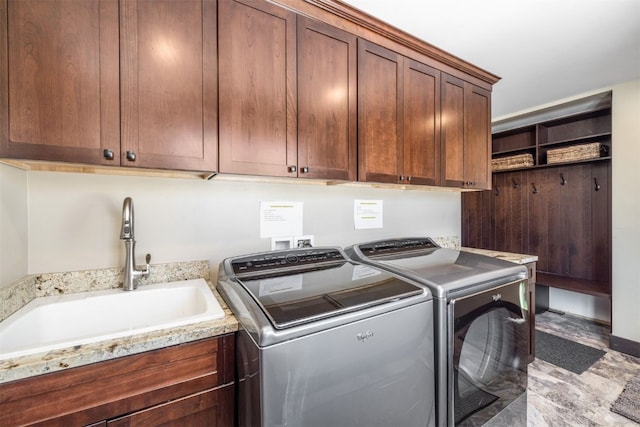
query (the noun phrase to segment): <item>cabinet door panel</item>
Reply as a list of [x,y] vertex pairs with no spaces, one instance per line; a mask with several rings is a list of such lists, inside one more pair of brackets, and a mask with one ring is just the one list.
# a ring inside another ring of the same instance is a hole
[[226,0],[219,3],[219,45],[220,129],[220,172],[280,176],[297,176],[297,171],[288,171],[288,166],[297,164],[296,83],[296,15],[292,12],[269,3],[255,0],[234,1]]
[[166,427],[201,426],[214,427],[219,426],[223,427],[233,425],[233,385],[203,392],[127,415],[107,422],[107,427],[156,426],[162,425]]
[[491,121],[490,92],[474,86],[467,84],[469,87],[467,91],[467,101],[465,107],[465,127],[464,160],[464,178],[467,183],[467,187],[486,189],[490,189],[491,175],[490,166],[491,146]]
[[442,174],[445,186],[462,187],[464,180],[464,140],[465,136],[464,115],[465,96],[464,89],[464,82],[460,80],[447,75],[443,74],[442,79],[442,124],[441,128],[442,136]]
[[299,16],[298,21],[298,163],[301,177],[349,180],[356,180],[357,119],[356,66],[357,58],[356,37],[323,23]]
[[402,167],[402,118],[402,56],[363,40],[358,40],[358,180],[369,181],[397,183]]
[[412,60],[405,59],[404,76],[404,103],[403,118],[404,128],[403,132],[404,142],[404,164],[403,173],[412,184],[438,185],[440,181],[440,72],[430,67]]
[[[216,0],[186,0],[179,2],[168,0],[122,0],[121,5],[121,65],[122,93],[121,100],[122,122],[122,164],[126,166],[137,166],[178,169],[217,170],[217,138],[216,29]],[[134,162],[127,155],[127,151],[135,153]]]
[[0,49],[0,64],[7,75],[8,105],[3,108],[2,127],[6,126],[0,147],[1,155],[5,157],[45,160],[53,160],[100,164],[114,163],[104,158],[103,149],[111,149],[117,162],[119,150],[118,70],[118,5],[116,0],[71,0],[63,2],[46,2],[35,0],[21,0],[6,2],[6,13],[8,50]]

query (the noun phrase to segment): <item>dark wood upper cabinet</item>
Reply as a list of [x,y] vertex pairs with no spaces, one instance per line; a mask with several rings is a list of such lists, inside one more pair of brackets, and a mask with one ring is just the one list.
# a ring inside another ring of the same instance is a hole
[[300,177],[345,180],[356,180],[357,162],[357,45],[355,36],[324,23],[303,17],[298,15],[297,27],[298,31],[297,73],[298,101],[298,168]]
[[38,0],[4,1],[0,2],[0,16],[4,22],[0,27],[0,75],[3,91],[9,90],[0,103],[0,156],[10,158],[63,161],[94,164],[109,164],[114,162],[103,157],[104,150],[111,150],[116,161],[119,157],[120,147],[119,133],[118,0],[72,0],[61,2],[46,2]]
[[423,64],[364,40],[359,40],[359,74],[358,78],[359,120],[359,181],[436,185],[439,183],[440,129],[440,72]]
[[358,181],[367,181],[397,183],[403,169],[402,124],[402,104],[403,82],[402,56],[396,53],[361,39],[358,43]]
[[480,189],[491,189],[491,172],[490,167],[491,145],[491,97],[490,92],[457,78],[443,74],[441,100],[442,98],[442,174],[443,184],[447,186]]
[[403,70],[403,81],[404,85],[403,94],[404,105],[403,112],[403,159],[404,163],[403,174],[406,182],[413,184],[440,185],[440,127],[441,123],[440,106],[440,72],[419,62],[405,58]]
[[256,175],[283,176],[297,176],[297,161],[296,16],[294,12],[261,0],[224,0],[219,3],[219,29],[218,38],[219,60],[219,154],[220,172]]
[[217,171],[217,59],[216,0],[122,0],[120,4],[121,94],[120,106],[122,117],[121,139],[122,143],[121,164],[125,166]]

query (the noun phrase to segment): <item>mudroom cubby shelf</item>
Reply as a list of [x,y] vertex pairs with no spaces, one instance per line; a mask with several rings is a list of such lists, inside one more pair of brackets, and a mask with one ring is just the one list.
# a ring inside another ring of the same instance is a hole
[[[493,123],[492,159],[502,159],[501,164],[505,169],[492,171],[492,191],[462,193],[462,246],[537,255],[537,285],[583,293],[602,298],[611,298],[611,156],[612,146],[611,93],[607,92],[502,121]],[[516,158],[529,154],[534,161],[526,166]]]

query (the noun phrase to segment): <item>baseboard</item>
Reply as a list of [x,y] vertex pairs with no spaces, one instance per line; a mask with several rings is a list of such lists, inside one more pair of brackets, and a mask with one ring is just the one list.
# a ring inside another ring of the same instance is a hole
[[640,342],[638,342],[615,336],[611,334],[610,338],[609,347],[614,350],[637,357],[640,357]]

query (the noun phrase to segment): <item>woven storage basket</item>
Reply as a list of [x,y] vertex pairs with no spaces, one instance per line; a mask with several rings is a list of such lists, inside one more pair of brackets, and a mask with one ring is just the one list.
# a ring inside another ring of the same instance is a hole
[[517,168],[530,167],[534,165],[533,158],[531,154],[527,153],[525,154],[515,155],[511,156],[492,159],[492,171],[497,171]]
[[570,162],[571,161],[591,159],[600,157],[606,155],[608,151],[608,147],[602,143],[596,142],[595,143],[583,144],[548,150],[547,153],[547,164]]

